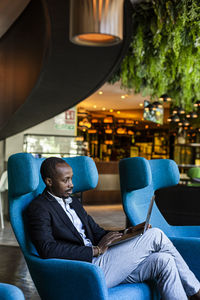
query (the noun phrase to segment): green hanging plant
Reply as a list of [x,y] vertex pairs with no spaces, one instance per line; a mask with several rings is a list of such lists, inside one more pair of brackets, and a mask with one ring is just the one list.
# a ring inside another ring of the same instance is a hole
[[109,82],[114,83],[120,80],[122,88],[135,93],[140,93],[145,96],[150,95],[151,99],[157,98],[161,95],[167,93],[173,98],[174,105],[182,105],[188,111],[193,110],[193,103],[200,99],[200,5],[199,0],[154,0],[151,2],[146,2],[140,3],[135,6],[134,19],[134,32],[129,50],[122,63],[119,69],[112,77]]

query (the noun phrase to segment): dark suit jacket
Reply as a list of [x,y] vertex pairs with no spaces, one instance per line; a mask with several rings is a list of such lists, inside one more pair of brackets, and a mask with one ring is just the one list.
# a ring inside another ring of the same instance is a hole
[[[27,212],[29,230],[32,241],[36,248],[39,254],[43,258],[59,258],[92,262],[93,256],[92,248],[84,245],[84,243],[80,235],[63,209],[53,196],[52,197],[45,189],[44,192],[32,201],[28,207]],[[87,214],[79,200],[74,197],[71,206],[76,212],[83,223],[87,238],[89,238],[93,245],[97,245],[100,240],[107,232],[96,224],[92,217]]]

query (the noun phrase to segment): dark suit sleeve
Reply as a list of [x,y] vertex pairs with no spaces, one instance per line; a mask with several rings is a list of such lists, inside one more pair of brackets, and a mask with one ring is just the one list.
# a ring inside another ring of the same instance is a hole
[[97,224],[91,216],[87,214],[87,213],[80,202],[76,198],[76,201],[78,201],[80,208],[79,206],[79,210],[82,210],[84,217],[88,224],[92,234],[93,242],[94,240],[93,245],[97,245],[103,236],[109,232],[105,230]]
[[92,217],[88,215],[88,221],[92,230],[94,241],[94,245],[97,245],[103,236],[109,232],[110,231],[107,231],[102,228],[94,221]]
[[27,210],[27,214],[29,226],[29,230],[31,237],[32,241],[34,244],[39,254],[43,258],[58,258],[75,260],[86,261],[91,262],[93,257],[93,252],[91,247],[85,246],[80,244],[73,241],[73,238],[68,240],[57,240],[54,238],[51,219],[51,213],[46,208],[41,205],[37,203],[32,203]]

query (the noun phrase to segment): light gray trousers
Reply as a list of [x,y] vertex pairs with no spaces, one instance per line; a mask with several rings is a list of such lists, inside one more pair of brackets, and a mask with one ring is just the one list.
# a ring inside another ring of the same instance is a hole
[[112,287],[122,283],[131,283],[142,282],[151,279],[155,279],[157,283],[161,296],[163,300],[188,300],[187,296],[195,295],[200,288],[200,284],[172,243],[160,229],[156,228],[151,228],[142,235],[126,242],[111,247],[101,256],[93,258],[93,263],[103,269],[107,286]]

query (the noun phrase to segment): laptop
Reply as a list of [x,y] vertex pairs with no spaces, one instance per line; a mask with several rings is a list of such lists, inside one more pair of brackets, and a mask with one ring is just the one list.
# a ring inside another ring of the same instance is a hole
[[150,202],[146,218],[145,222],[139,224],[135,226],[134,227],[134,231],[130,233],[125,234],[121,237],[115,240],[110,244],[107,246],[110,247],[119,244],[132,239],[141,235],[145,233],[148,229],[150,219],[154,202],[155,200],[155,195],[153,195]]

